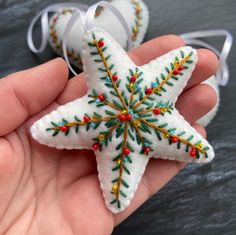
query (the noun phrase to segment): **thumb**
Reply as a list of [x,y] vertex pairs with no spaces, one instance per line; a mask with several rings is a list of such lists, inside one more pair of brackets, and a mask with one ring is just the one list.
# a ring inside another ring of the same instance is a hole
[[0,137],[10,132],[15,129],[20,125],[30,116],[40,111],[47,106],[56,99],[58,95],[62,92],[67,82],[68,74],[68,69],[64,60],[59,58],[34,68],[16,73],[8,76],[0,80],[0,105],[1,109],[0,114]]

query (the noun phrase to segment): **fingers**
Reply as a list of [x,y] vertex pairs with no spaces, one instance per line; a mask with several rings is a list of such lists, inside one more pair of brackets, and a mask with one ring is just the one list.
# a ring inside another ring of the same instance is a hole
[[18,127],[21,124],[30,116],[40,111],[51,103],[63,90],[67,82],[68,74],[68,70],[65,62],[61,59],[56,59],[47,63],[34,68],[13,74],[7,77],[0,80],[0,105],[1,109],[0,116],[0,123],[4,123],[0,128],[0,136],[4,135]]
[[[114,220],[116,226],[118,224],[121,222],[137,209],[143,203],[156,192],[158,191],[173,177],[185,166],[185,163],[175,161],[161,160],[151,159],[147,167],[144,175],[141,181],[137,191],[133,200],[132,201],[130,206],[123,212],[114,216]],[[204,136],[205,134],[204,128],[202,127],[198,124],[192,126],[198,131],[198,132]]]
[[213,75],[216,74],[217,70],[219,66],[219,61],[217,57],[212,51],[205,49],[199,49],[198,52],[198,62],[195,69],[194,70],[190,80],[185,88],[185,90],[190,88],[206,80]]
[[180,47],[184,46],[184,42],[179,36],[173,35],[166,35],[154,39],[147,42],[143,44],[138,47],[133,49],[128,53],[130,57],[135,63],[136,64],[140,66],[148,63],[152,60],[169,52],[170,51]]
[[190,124],[196,122],[196,121],[207,113],[215,106],[217,99],[216,93],[214,89],[208,85],[204,84],[201,84],[187,90],[181,94],[176,104],[176,108],[178,109],[182,116],[186,117],[185,118]]
[[58,97],[57,102],[58,104],[62,105],[75,99],[81,97],[85,95],[87,91],[87,86],[85,77],[83,72],[81,74],[69,80],[62,94]]

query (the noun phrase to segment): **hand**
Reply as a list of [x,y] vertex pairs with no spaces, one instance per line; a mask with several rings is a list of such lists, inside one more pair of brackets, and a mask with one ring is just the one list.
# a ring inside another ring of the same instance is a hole
[[[63,235],[93,234],[100,235],[107,235],[111,233],[114,227],[126,218],[151,196],[170,180],[175,174],[181,170],[184,164],[179,162],[151,159],[130,207],[118,215],[114,215],[107,210],[101,192],[97,175],[94,152],[84,150],[78,151],[58,150],[41,145],[33,140],[30,135],[29,129],[33,122],[59,106],[85,94],[86,90],[84,75],[82,74],[68,81],[68,69],[66,63],[61,59],[56,59],[35,68],[13,74],[0,80],[0,193],[0,234],[35,234],[50,235],[54,234]],[[198,50],[199,61],[193,74],[186,88],[179,98],[176,106],[182,114],[194,127],[200,133],[205,136],[205,129],[195,122],[214,107],[216,100],[216,96],[214,90],[208,86],[199,84],[217,72],[218,60],[213,53],[204,49]],[[147,63],[151,60],[173,49],[183,46],[182,40],[176,36],[164,36],[148,42],[130,52],[130,57],[139,65]]]

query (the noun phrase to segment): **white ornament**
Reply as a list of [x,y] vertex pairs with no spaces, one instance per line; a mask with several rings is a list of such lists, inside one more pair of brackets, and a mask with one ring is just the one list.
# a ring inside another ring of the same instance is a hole
[[94,149],[96,157],[99,179],[107,207],[114,213],[120,212],[129,206],[150,158],[158,158],[188,162],[205,163],[211,161],[214,157],[214,152],[211,146],[179,113],[175,108],[175,102],[190,78],[198,59],[196,50],[190,47],[183,47],[172,51],[142,66],[136,66],[117,42],[103,29],[93,28],[85,32],[82,42],[82,56],[84,64],[84,69],[88,84],[88,94],[62,106],[33,124],[31,131],[33,138],[43,144],[60,149]]
[[[132,34],[132,38],[133,48],[141,44],[146,33],[148,27],[149,21],[149,12],[147,7],[142,0],[114,0],[110,3],[117,8],[123,16]],[[65,8],[54,15],[51,19],[49,25],[49,42],[53,50],[60,55],[62,55],[62,44],[64,32],[67,25],[71,17],[75,10],[75,8]],[[113,36],[116,40],[123,48],[127,48],[127,34],[119,19],[108,9],[104,8],[97,16],[94,21],[95,26],[103,29]],[[81,19],[78,19],[72,29],[69,36],[68,45],[68,53],[70,61],[74,66],[80,67],[82,62],[80,54],[81,54],[82,39],[84,32],[83,25]]]

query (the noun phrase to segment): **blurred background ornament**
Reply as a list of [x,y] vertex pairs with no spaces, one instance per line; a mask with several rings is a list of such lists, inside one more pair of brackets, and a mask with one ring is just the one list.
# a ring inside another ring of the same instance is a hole
[[[143,40],[147,30],[149,22],[149,11],[145,3],[141,0],[112,0],[111,4],[121,13],[121,17],[105,8],[99,8],[97,9],[94,23],[96,27],[102,28],[114,37],[121,46],[125,49],[127,49],[127,42],[129,36],[123,26],[121,21],[124,20],[131,34],[132,46],[133,48],[141,44]],[[35,17],[31,22],[28,32],[28,36],[27,38],[29,47],[33,53],[40,53],[45,49],[48,40],[53,50],[58,54],[62,56],[62,45],[65,29],[70,19],[77,9],[85,13],[89,6],[82,4],[68,3],[66,4],[58,4],[47,7],[38,14]],[[82,68],[82,63],[80,55],[81,51],[81,40],[84,33],[83,23],[79,17],[73,27],[69,36],[67,53],[71,63],[77,67]],[[36,23],[41,17],[42,37],[42,43],[39,49],[36,48],[33,42],[33,29]],[[50,20],[48,15],[51,11],[55,13]]]

